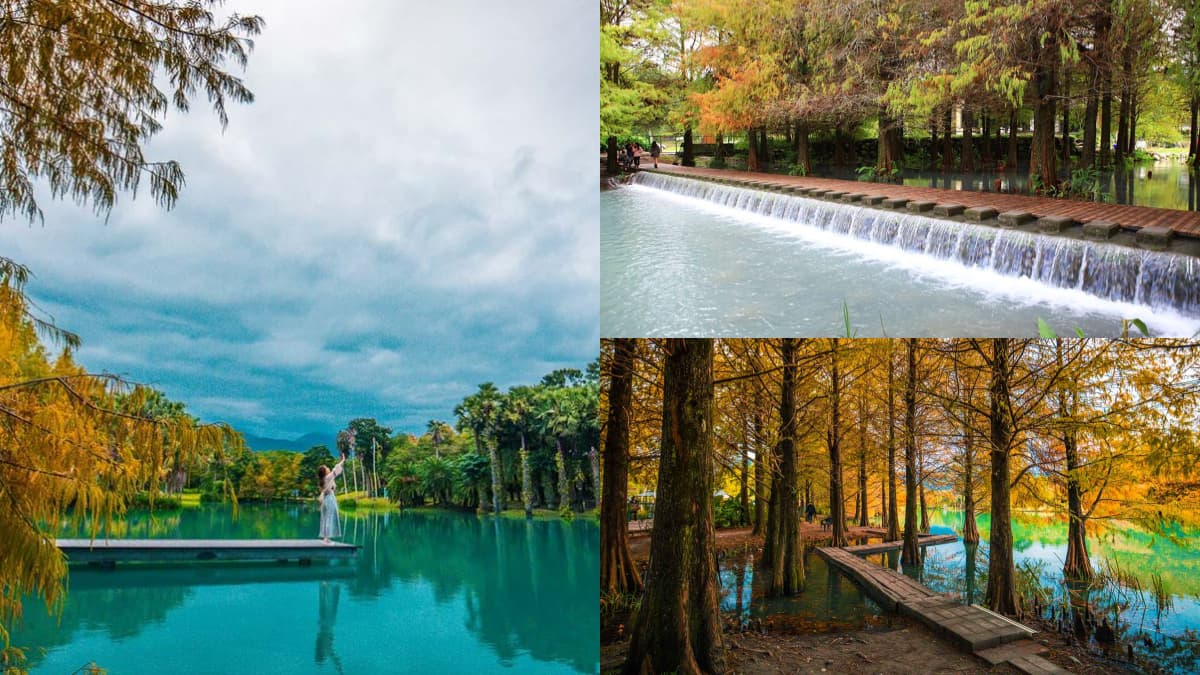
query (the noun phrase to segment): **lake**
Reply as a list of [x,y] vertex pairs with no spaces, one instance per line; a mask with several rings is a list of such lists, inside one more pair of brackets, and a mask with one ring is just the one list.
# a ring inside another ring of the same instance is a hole
[[[223,672],[300,673],[431,672],[597,673],[599,526],[590,520],[500,518],[423,510],[415,512],[343,512],[345,540],[362,546],[355,560],[298,566],[269,563],[226,564],[120,565],[113,571],[72,566],[62,621],[48,615],[37,599],[27,599],[23,624],[12,633],[12,645],[27,647],[32,672],[69,673],[92,661],[113,673],[200,673]],[[171,512],[132,512],[115,528],[121,537],[142,538],[312,538],[318,530],[318,512],[309,505],[243,505],[236,521],[227,505],[206,505]]]
[[[1147,523],[1097,521],[1089,525],[1088,547],[1098,580],[1089,588],[1072,588],[1063,582],[1061,571],[1066,552],[1067,524],[1063,517],[1017,512],[1013,516],[1014,562],[1018,571],[1018,586],[1028,589],[1039,587],[1046,598],[1042,616],[1061,618],[1066,608],[1068,617],[1063,630],[1073,630],[1073,617],[1085,603],[1097,618],[1105,617],[1116,624],[1122,645],[1132,641],[1139,659],[1146,659],[1166,672],[1185,673],[1200,672],[1200,537],[1200,527],[1171,522]],[[753,566],[742,569],[732,557],[722,566],[723,610],[741,615],[743,621],[771,619],[775,625],[817,631],[873,627],[883,623],[882,611],[849,580],[829,568],[818,555],[806,555],[807,577],[806,591],[795,598],[765,600],[754,589]],[[938,592],[952,594],[965,603],[984,603],[987,583],[989,515],[976,517],[982,541],[972,553],[961,541],[925,547],[921,566],[901,569],[898,552],[866,556],[868,560],[905,572]],[[961,533],[962,512],[937,508],[928,512],[932,533]],[[1124,660],[1125,649],[1121,645],[1106,654],[1115,661]],[[1089,643],[1098,654],[1107,653],[1092,637]],[[1155,597],[1156,582],[1163,591]]]
[[1077,328],[1090,337],[1120,335],[1122,319],[1141,318],[1153,334],[1191,335],[1200,330],[1200,318],[1132,302],[1115,301],[1072,288],[1054,286],[1025,276],[1004,274],[841,233],[643,185],[629,185],[601,193],[601,331],[605,336],[653,336],[846,335],[847,317],[851,334],[859,336],[1037,336],[1040,317],[1061,334],[1073,334]]

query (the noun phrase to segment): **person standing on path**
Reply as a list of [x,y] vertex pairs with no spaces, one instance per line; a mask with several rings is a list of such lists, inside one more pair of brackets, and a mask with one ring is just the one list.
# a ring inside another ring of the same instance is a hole
[[654,168],[658,168],[658,159],[661,153],[661,146],[656,139],[652,144],[650,150],[651,157],[653,158],[654,164]]
[[320,512],[320,530],[319,535],[325,544],[331,544],[331,537],[341,537],[340,521],[336,496],[336,477],[341,475],[347,455],[343,452],[341,458],[332,469],[323,465],[318,468]]

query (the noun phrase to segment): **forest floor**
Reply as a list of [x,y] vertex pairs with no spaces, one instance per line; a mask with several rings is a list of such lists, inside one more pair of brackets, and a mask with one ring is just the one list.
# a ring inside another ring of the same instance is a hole
[[[751,630],[726,622],[725,633],[729,672],[756,675],[783,673],[1017,673],[1010,665],[991,666],[986,661],[960,649],[919,622],[903,617],[889,617],[882,625],[831,632],[803,632],[790,625],[780,630],[771,630],[770,621]],[[1034,637],[1050,650],[1045,658],[1072,672],[1125,674],[1128,670],[1093,653],[1084,646],[1070,643],[1046,626],[1034,623],[1033,627],[1046,631]],[[629,619],[628,609],[611,609],[602,613],[601,634],[601,673],[610,673],[622,669],[628,648],[626,629]],[[761,548],[762,539],[747,528],[717,530],[717,556],[734,555]],[[636,564],[644,574],[649,558],[649,532],[630,535],[630,548]],[[830,534],[815,523],[801,522],[805,542],[827,539]],[[848,538],[866,536],[856,527],[848,530]]]

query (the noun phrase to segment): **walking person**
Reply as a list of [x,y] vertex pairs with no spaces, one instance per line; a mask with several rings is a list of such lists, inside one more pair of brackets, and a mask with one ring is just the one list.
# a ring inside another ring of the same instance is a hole
[[810,523],[812,522],[816,512],[815,506],[810,502],[806,507],[806,521]]
[[320,529],[319,536],[325,544],[331,544],[331,537],[341,537],[340,521],[336,496],[336,477],[341,475],[347,456],[343,451],[341,458],[332,469],[323,465],[318,468],[318,477],[320,489],[319,497],[320,507]]
[[650,153],[654,163],[654,168],[658,168],[658,159],[661,153],[661,146],[656,139],[652,144],[650,148]]
[[643,154],[643,150],[639,142],[634,145],[634,165],[635,169],[640,167],[640,160]]

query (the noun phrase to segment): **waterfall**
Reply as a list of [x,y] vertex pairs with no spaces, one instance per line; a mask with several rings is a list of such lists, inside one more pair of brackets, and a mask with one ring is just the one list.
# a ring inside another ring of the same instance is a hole
[[908,212],[876,209],[641,171],[632,178],[633,183],[875,243],[898,247],[915,253],[1013,277],[1028,278],[1050,286],[1073,289],[1104,299],[1170,310],[1187,317],[1200,317],[1200,259],[1187,255],[1146,250],[1126,246],[932,218]]

